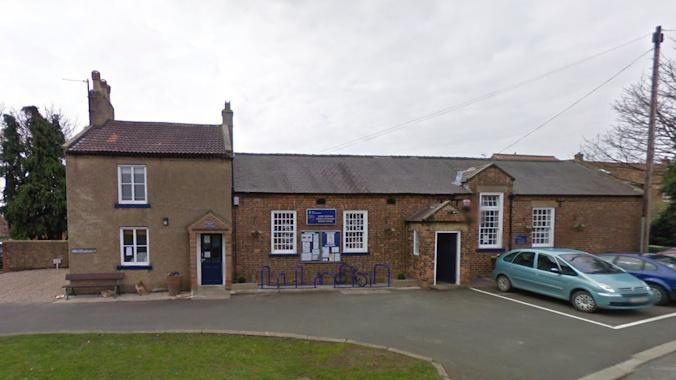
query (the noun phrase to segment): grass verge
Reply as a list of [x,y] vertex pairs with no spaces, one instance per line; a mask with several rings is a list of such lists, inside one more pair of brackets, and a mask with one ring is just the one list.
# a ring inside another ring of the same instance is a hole
[[190,334],[163,333],[159,334],[65,334],[31,335],[0,338],[0,379],[66,379],[79,378],[116,379],[136,378],[159,379],[175,378],[188,379],[221,378],[234,379],[406,379],[437,379],[437,374],[431,364],[391,352],[344,343],[330,343],[289,339],[213,334]]

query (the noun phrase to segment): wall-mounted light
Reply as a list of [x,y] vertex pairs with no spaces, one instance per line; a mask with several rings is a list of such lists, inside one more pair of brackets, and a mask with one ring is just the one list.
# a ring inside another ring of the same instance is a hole
[[162,221],[163,225],[165,226],[169,226],[169,219],[168,217],[164,217]]

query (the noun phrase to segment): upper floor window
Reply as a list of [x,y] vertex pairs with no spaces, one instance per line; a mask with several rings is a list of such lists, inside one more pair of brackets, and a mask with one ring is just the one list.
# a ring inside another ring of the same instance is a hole
[[121,265],[149,265],[149,253],[148,230],[144,227],[124,227],[120,229]]
[[502,248],[502,228],[503,198],[503,193],[480,193],[479,210],[480,210],[479,233],[479,248]]
[[554,232],[555,208],[533,208],[532,213],[532,247],[554,247]]
[[296,225],[297,213],[293,210],[285,210],[281,211],[271,211],[271,254],[296,254]]
[[368,250],[368,212],[364,210],[354,211],[356,210],[345,210],[343,217],[343,229],[344,241],[343,252],[346,253],[366,253]]
[[120,165],[118,168],[118,203],[125,204],[143,204],[147,203],[147,182],[146,167],[141,165]]

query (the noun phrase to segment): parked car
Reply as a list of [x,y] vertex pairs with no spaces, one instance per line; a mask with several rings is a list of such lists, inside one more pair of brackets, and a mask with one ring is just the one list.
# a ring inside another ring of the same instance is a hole
[[650,307],[655,301],[655,296],[649,286],[643,281],[627,273],[618,267],[585,252],[568,249],[533,249],[513,250],[501,255],[497,260],[493,276],[500,291],[506,292],[514,288],[522,289],[565,300],[569,300],[578,311],[593,312],[599,309],[634,309]]
[[668,248],[659,252],[657,253],[661,255],[666,255],[674,257],[676,257],[676,247],[671,247],[673,248]]
[[676,300],[676,258],[672,256],[657,254],[648,254],[644,255],[632,254],[620,254],[614,253],[599,255],[601,258],[621,268],[627,272],[639,278],[648,284],[656,295],[656,304],[661,305],[665,305],[672,301]]

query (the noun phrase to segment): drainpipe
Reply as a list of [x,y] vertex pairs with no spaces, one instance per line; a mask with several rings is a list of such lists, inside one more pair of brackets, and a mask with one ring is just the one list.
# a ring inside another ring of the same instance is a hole
[[512,236],[513,206],[514,194],[510,192],[509,199],[509,231],[508,235],[509,239],[508,246],[508,250],[512,250]]

